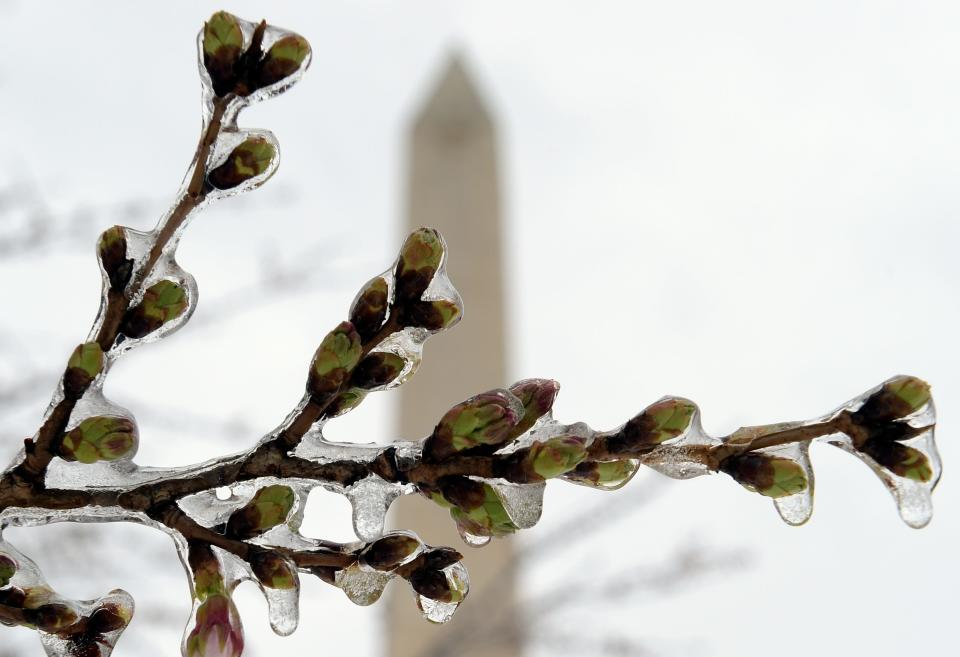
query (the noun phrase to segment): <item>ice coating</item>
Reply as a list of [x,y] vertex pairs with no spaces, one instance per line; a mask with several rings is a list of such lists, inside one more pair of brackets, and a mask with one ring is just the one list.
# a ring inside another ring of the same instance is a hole
[[402,495],[412,492],[410,487],[385,481],[375,475],[371,475],[345,490],[345,495],[352,505],[354,530],[358,538],[364,541],[371,541],[382,536],[387,513],[392,502]]
[[701,461],[689,457],[687,448],[711,447],[722,443],[719,439],[710,436],[704,432],[701,423],[699,408],[696,408],[688,428],[678,437],[667,442],[659,454],[651,458],[644,458],[642,462],[660,473],[673,479],[684,480],[702,476],[713,472],[708,466]]
[[491,480],[487,482],[494,488],[500,498],[507,513],[514,524],[521,529],[533,527],[540,519],[543,509],[543,497],[546,486],[545,482],[530,484],[516,484],[504,481]]
[[359,564],[354,564],[337,572],[335,579],[336,586],[342,590],[351,602],[359,606],[368,606],[379,600],[388,582],[392,579],[393,574],[375,570]]

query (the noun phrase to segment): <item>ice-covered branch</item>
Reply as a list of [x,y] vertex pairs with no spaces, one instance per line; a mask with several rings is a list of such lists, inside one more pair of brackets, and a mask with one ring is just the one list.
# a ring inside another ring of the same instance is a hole
[[[680,480],[721,471],[752,492],[770,497],[787,523],[800,524],[811,515],[814,478],[807,452],[812,441],[828,442],[856,455],[875,471],[894,494],[904,521],[919,528],[931,518],[930,494],[940,475],[940,465],[933,439],[935,416],[928,384],[909,376],[895,377],[826,415],[807,421],[744,428],[722,438],[703,432],[699,409],[685,398],[664,397],[613,430],[597,430],[583,423],[563,424],[552,416],[559,385],[548,379],[526,379],[506,388],[483,392],[450,408],[424,439],[381,446],[326,441],[323,426],[360,405],[369,394],[400,386],[416,372],[427,338],[458,323],[463,313],[461,299],[446,274],[447,248],[438,231],[423,227],[407,237],[393,266],[366,283],[353,301],[347,319],[325,334],[308,366],[304,394],[281,424],[243,452],[188,467],[156,469],[134,463],[140,435],[133,414],[106,399],[101,389],[113,363],[131,348],[165,337],[188,321],[197,303],[197,284],[176,264],[176,248],[190,218],[208,202],[257,187],[272,175],[278,164],[277,142],[269,132],[236,127],[237,115],[248,103],[278,94],[298,79],[311,60],[309,46],[299,35],[218,12],[206,23],[198,41],[204,92],[204,125],[195,155],[173,207],[149,234],[118,226],[106,230],[97,244],[103,284],[100,311],[86,341],[73,351],[42,424],[0,480],[0,526],[99,521],[140,522],[172,535],[189,575],[195,605],[182,648],[186,657],[238,657],[243,649],[242,625],[231,595],[240,581],[256,581],[268,600],[273,630],[286,635],[296,628],[300,575],[313,575],[342,589],[357,605],[374,603],[391,577],[407,580],[426,619],[447,621],[468,593],[467,575],[456,549],[426,546],[413,532],[383,533],[389,504],[401,495],[417,493],[448,509],[466,543],[476,546],[537,524],[546,482],[554,478],[607,491],[624,486],[643,465]],[[0,538],[0,622],[35,627],[52,657],[107,657],[133,611],[128,595],[116,591],[93,603],[64,600],[49,588],[32,562]],[[357,543],[342,545],[306,538],[299,532],[309,493],[317,486],[344,494],[352,504]]]

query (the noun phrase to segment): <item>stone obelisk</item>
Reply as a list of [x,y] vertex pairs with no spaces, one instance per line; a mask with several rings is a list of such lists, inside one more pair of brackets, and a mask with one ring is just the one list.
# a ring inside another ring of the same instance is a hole
[[[454,328],[427,340],[423,361],[416,375],[400,389],[399,435],[408,439],[425,437],[448,408],[479,392],[507,385],[501,215],[495,125],[461,60],[454,55],[414,121],[409,149],[407,212],[408,228],[427,226],[439,229],[448,244],[448,274],[465,301],[464,319]],[[511,539],[496,539],[482,549],[468,548],[459,538],[449,513],[417,495],[394,503],[396,527],[415,529],[428,544],[453,546],[463,552],[471,583],[470,594],[451,622],[437,627],[421,619],[408,586],[395,586],[389,603],[387,648],[390,657],[518,657],[521,653],[520,620],[516,614]]]

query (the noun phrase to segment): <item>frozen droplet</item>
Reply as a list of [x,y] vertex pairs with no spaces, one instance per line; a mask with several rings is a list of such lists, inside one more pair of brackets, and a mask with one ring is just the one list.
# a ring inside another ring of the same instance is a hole
[[472,547],[478,548],[486,546],[491,540],[492,536],[485,536],[475,535],[465,530],[462,526],[458,524],[457,527],[458,532],[464,542],[468,545]]
[[278,589],[261,587],[268,605],[268,618],[272,629],[278,636],[289,636],[297,629],[299,621],[299,608],[300,586],[298,581],[293,589]]
[[335,574],[335,585],[342,590],[353,603],[360,606],[367,606],[377,601],[381,596],[385,587],[393,576],[392,574],[375,570],[355,563],[348,567],[340,570]]
[[223,486],[225,487],[218,487],[215,491],[216,498],[221,501],[226,501],[232,499],[232,492],[229,487]]
[[487,480],[486,482],[496,491],[505,509],[511,520],[518,528],[523,529],[533,527],[540,520],[543,509],[543,497],[546,486],[545,481],[533,484],[517,484],[499,480]]
[[412,487],[388,482],[375,475],[370,475],[346,489],[345,494],[352,506],[354,531],[358,538],[364,541],[369,542],[379,538],[383,533],[387,511],[394,500],[411,491]]

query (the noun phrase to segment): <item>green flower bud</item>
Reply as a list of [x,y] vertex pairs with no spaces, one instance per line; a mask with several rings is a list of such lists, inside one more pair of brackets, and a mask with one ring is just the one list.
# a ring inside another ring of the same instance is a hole
[[63,386],[65,395],[70,398],[79,398],[96,377],[100,374],[104,365],[104,356],[101,348],[97,342],[89,342],[78,346],[71,355],[63,379]]
[[188,560],[190,569],[193,575],[195,597],[202,602],[211,596],[224,594],[226,589],[219,562],[213,553],[209,545],[197,542],[191,542],[189,546]]
[[288,560],[274,552],[265,550],[255,552],[250,556],[249,561],[253,573],[264,587],[273,589],[286,590],[297,588],[298,580],[295,566]]
[[364,342],[370,340],[382,326],[386,318],[388,303],[388,286],[384,278],[376,277],[367,283],[358,295],[353,304],[350,314],[350,319]]
[[276,148],[271,141],[263,137],[249,137],[234,149],[222,164],[210,171],[207,177],[208,182],[215,188],[222,190],[232,189],[251,179],[264,174],[270,166],[276,155]]
[[885,383],[880,390],[869,397],[860,409],[850,415],[852,419],[862,425],[874,425],[886,423],[906,417],[917,411],[930,402],[931,397],[929,384],[915,377],[899,376]]
[[396,269],[396,298],[398,302],[418,301],[437,272],[443,257],[445,247],[438,231],[428,228],[420,228],[409,236],[401,249]]
[[564,474],[563,478],[582,485],[609,490],[619,488],[632,478],[639,466],[638,461],[627,459],[616,461],[592,461],[582,462],[574,469]]
[[222,97],[233,91],[236,81],[235,68],[240,59],[243,49],[243,35],[237,18],[223,10],[212,15],[204,25],[203,38],[203,55],[205,67],[210,76],[215,94]]
[[367,391],[357,388],[350,388],[338,394],[330,403],[324,413],[324,417],[329,418],[335,417],[343,414],[358,406],[367,396]]
[[[463,508],[458,505],[451,509],[450,514],[461,530],[477,536],[503,536],[515,533],[518,529],[509,516],[499,496],[493,488],[486,484],[480,484],[483,488],[483,501],[479,506]],[[444,496],[453,503],[448,494],[444,490]]]
[[560,436],[544,442],[534,442],[529,449],[525,460],[537,475],[544,479],[550,479],[561,475],[573,469],[587,457],[587,451],[584,439],[572,436]]
[[6,587],[17,571],[17,564],[13,559],[5,555],[0,555],[0,588]]
[[127,418],[107,416],[96,416],[85,419],[76,427],[64,435],[58,450],[58,456],[67,461],[76,461],[89,464],[101,461],[112,461],[132,455],[136,445],[137,431],[135,424]]
[[146,291],[140,304],[128,311],[121,325],[120,331],[125,335],[131,338],[141,338],[151,333],[167,323],[181,316],[188,309],[188,301],[185,288],[172,281],[162,280],[152,286]]
[[291,34],[276,41],[259,63],[256,83],[258,87],[265,87],[274,84],[296,72],[310,53],[310,47],[306,39],[298,35]]
[[435,301],[414,301],[403,307],[401,312],[400,321],[403,326],[420,327],[430,331],[437,331],[449,328],[459,322],[462,315],[462,308],[460,304],[446,300],[437,300]]
[[697,409],[691,401],[679,398],[666,398],[648,407],[641,413],[630,420],[618,431],[606,438],[608,449],[615,454],[629,454],[646,451],[651,447],[681,435],[687,430]]
[[295,494],[291,488],[281,485],[271,485],[260,489],[247,505],[233,513],[227,524],[227,533],[234,537],[245,540],[262,534],[280,524],[285,522],[295,502]]
[[720,470],[728,474],[747,489],[765,496],[773,498],[785,497],[799,493],[806,489],[808,485],[807,475],[800,464],[789,459],[756,453],[747,453],[728,458],[721,463]]
[[443,416],[424,446],[424,455],[431,460],[440,461],[455,453],[482,445],[494,446],[502,444],[509,439],[512,429],[519,419],[512,403],[516,399],[506,390],[493,390],[476,396],[452,408]]
[[513,429],[511,437],[517,437],[526,432],[543,416],[551,410],[559,389],[559,383],[549,379],[526,379],[513,384],[510,388],[510,392],[520,400],[524,408],[524,415]]
[[391,352],[376,352],[370,354],[361,360],[353,371],[350,380],[351,385],[366,390],[370,390],[384,386],[395,380],[401,373],[405,366],[405,359]]
[[869,456],[880,465],[900,477],[904,477],[919,482],[929,482],[934,475],[928,459],[921,451],[897,442],[873,439],[866,442],[860,450]]
[[360,336],[350,322],[342,322],[323,339],[313,358],[308,379],[308,389],[315,397],[324,398],[338,390],[345,382],[348,376],[358,363],[362,354],[362,346]]
[[127,244],[124,229],[119,225],[108,229],[100,236],[97,248],[100,261],[103,268],[107,275],[112,290],[121,291],[125,288],[132,274],[133,260],[126,257],[127,251]]
[[417,538],[400,533],[385,536],[371,543],[363,552],[360,557],[361,562],[377,570],[384,571],[392,570],[415,554],[421,547],[421,543]]

